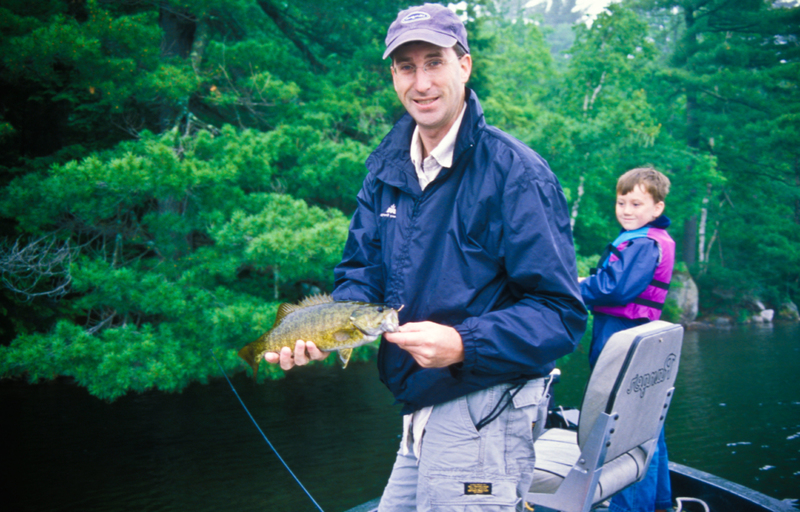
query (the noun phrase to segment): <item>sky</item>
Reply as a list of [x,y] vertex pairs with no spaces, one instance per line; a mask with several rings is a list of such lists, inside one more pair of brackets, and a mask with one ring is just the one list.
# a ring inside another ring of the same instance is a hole
[[[615,1],[621,1],[619,0],[576,0],[576,6],[580,9],[586,9],[589,24],[607,5]],[[461,11],[465,11],[467,6],[466,1],[462,0],[458,2],[452,2],[449,4],[449,8],[456,12]],[[533,6],[545,3],[552,4],[552,0],[530,0],[524,5],[529,6]],[[800,0],[794,0],[799,2]]]
[[[577,0],[576,5],[579,9],[586,9],[586,13],[593,16],[601,12],[609,4],[614,0]],[[530,0],[527,5],[534,6],[543,3],[551,3],[551,0]]]
[[[618,0],[577,0],[576,6],[581,9],[588,7],[586,14],[595,15],[601,12],[606,6],[614,1],[620,1]],[[553,0],[530,0],[527,5],[537,5],[543,3],[549,3]],[[785,0],[789,3],[792,3],[796,5],[800,5],[800,0]]]

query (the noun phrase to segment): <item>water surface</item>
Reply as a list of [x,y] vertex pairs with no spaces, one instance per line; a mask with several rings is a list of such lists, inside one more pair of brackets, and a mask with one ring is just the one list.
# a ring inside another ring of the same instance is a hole
[[[93,398],[83,389],[62,381],[31,386],[7,381],[0,383],[3,428],[4,502],[14,511],[263,511],[314,510],[313,505],[259,435],[222,377],[208,385],[193,384],[181,394],[147,393],[127,396],[111,404]],[[800,364],[800,325],[737,329],[686,333],[676,395],[666,424],[670,459],[715,474],[781,499],[800,497],[800,387],[796,374]],[[233,377],[233,383],[266,435],[325,511],[342,511],[380,495],[392,465],[400,434],[399,408],[378,379],[374,364],[353,362],[347,369],[319,367],[297,369],[280,381],[255,385],[242,373]],[[565,376],[557,391],[558,401],[566,405],[578,405],[588,373],[585,346],[561,366]]]
[[[667,444],[670,460],[714,474],[780,499],[800,497],[800,336],[800,326],[780,324],[763,326],[743,326],[725,330],[689,331],[685,333],[676,391],[666,423]],[[587,356],[588,347],[581,346],[562,368],[564,377],[556,398],[562,403],[579,404],[588,375]]]

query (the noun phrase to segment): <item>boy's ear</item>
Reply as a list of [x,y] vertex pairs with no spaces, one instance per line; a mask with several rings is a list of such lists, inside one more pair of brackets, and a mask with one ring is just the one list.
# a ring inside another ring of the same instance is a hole
[[655,207],[656,217],[660,216],[663,212],[665,208],[665,202],[663,201],[659,201],[659,202],[655,204]]

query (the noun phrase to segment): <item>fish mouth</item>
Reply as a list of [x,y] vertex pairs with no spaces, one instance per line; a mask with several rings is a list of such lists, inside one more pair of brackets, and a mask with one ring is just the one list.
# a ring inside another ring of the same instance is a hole
[[377,336],[385,332],[396,332],[399,328],[399,321],[397,311],[391,308],[381,322],[377,327],[371,328],[358,325],[358,323],[354,323],[355,327],[365,335],[373,336]]
[[392,309],[389,313],[384,319],[381,324],[380,329],[385,332],[396,332],[399,328],[399,321],[398,314],[396,310]]

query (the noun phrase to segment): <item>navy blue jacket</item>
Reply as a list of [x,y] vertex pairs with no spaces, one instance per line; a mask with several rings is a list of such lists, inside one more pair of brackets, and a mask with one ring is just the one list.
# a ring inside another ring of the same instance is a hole
[[407,413],[504,382],[520,382],[550,373],[556,359],[573,351],[585,329],[587,313],[580,297],[573,243],[565,198],[560,185],[545,161],[528,147],[498,129],[486,125],[476,94],[468,90],[468,104],[456,142],[452,168],[445,168],[422,192],[410,156],[410,142],[416,123],[405,114],[366,161],[369,172],[361,189],[341,263],[335,268],[335,300],[359,300],[405,306],[400,312],[400,324],[427,320],[456,328],[464,343],[464,362],[446,368],[422,369],[406,351],[382,340],[378,357],[379,376]]
[[[645,290],[653,278],[660,256],[658,244],[650,238],[644,237],[631,240],[628,246],[619,255],[619,259],[602,268],[598,268],[597,273],[581,282],[580,287],[583,300],[587,306],[618,306],[628,304]],[[610,337],[617,332],[646,323],[648,319],[630,319],[599,313],[593,313],[592,339],[589,357],[590,366],[593,367],[602,349]],[[669,218],[662,215],[647,225],[665,229],[672,223]]]

